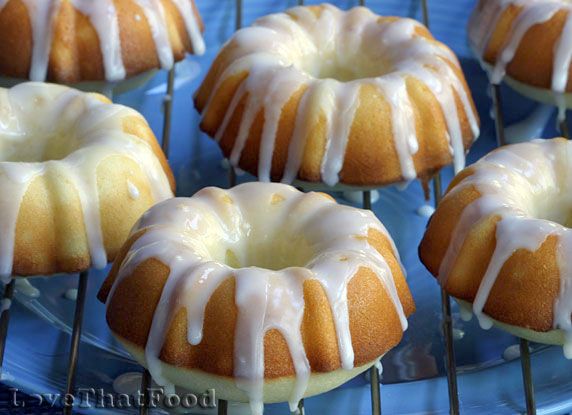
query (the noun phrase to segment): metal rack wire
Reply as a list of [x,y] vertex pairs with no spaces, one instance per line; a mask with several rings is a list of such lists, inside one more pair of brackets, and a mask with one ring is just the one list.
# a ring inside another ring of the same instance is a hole
[[[76,370],[77,366],[83,319],[83,312],[85,304],[87,282],[88,276],[88,271],[80,273],[78,285],[78,294],[75,311],[72,336],[70,350],[70,355],[68,367],[68,373],[66,387],[66,396],[74,395],[75,389]],[[73,410],[73,406],[64,406],[63,415],[71,415]]]
[[[453,336],[450,299],[446,292],[442,289],[442,320],[443,332],[446,343],[446,369],[448,384],[450,414],[456,415],[460,414]],[[85,271],[79,274],[78,285],[78,292],[72,334],[70,343],[69,360],[66,389],[66,393],[73,395],[75,391],[75,382],[81,336],[87,284],[89,272]],[[520,339],[520,345],[523,380],[526,400],[527,414],[531,415],[536,413],[533,384],[531,372],[531,364],[528,343],[525,339]],[[164,118],[162,136],[162,149],[168,158],[172,117],[172,108],[175,72],[174,68],[168,72],[167,91],[163,99]],[[504,132],[500,89],[499,85],[492,85],[492,96],[495,119],[495,126],[498,146],[504,145]],[[372,415],[381,415],[380,381],[378,370],[374,366],[371,370],[370,383],[372,407]],[[0,318],[0,375],[6,345],[10,315],[10,308],[5,306]],[[151,383],[151,376],[146,369],[143,374],[141,383],[142,403],[139,409],[140,415],[146,415],[149,411],[149,398],[148,393]],[[441,178],[439,173],[433,177],[433,187],[435,206],[439,204],[442,195]],[[11,280],[5,287],[2,299],[3,305],[10,304],[14,295],[15,281]],[[236,30],[242,26],[242,0],[236,0]],[[427,0],[421,0],[423,22],[428,28],[429,24]],[[363,207],[371,210],[371,191],[363,191]],[[218,415],[227,415],[228,402],[219,399],[218,406]],[[560,124],[560,129],[563,136],[570,138],[567,122],[565,118]],[[232,188],[236,183],[236,172],[230,165],[229,176],[229,184]],[[68,415],[73,413],[73,405],[63,407],[63,414]],[[296,413],[304,414],[304,401],[300,400]],[[365,6],[365,0],[359,0],[359,5]],[[298,0],[298,5],[303,5],[305,0]]]
[[[6,344],[7,338],[8,325],[10,316],[10,307],[6,307],[3,311],[1,315],[0,322],[0,375],[2,372],[2,366]],[[15,280],[12,280],[5,286],[3,298],[1,303],[10,305],[13,297],[15,285]]]

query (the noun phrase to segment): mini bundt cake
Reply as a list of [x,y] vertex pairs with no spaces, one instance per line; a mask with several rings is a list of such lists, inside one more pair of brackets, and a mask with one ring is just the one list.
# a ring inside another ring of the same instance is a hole
[[260,180],[290,183],[297,178],[303,181],[375,186],[410,181],[417,177],[426,181],[438,170],[454,161],[458,171],[464,167],[465,153],[479,133],[478,117],[457,58],[449,48],[434,39],[424,26],[412,19],[380,16],[361,6],[344,12],[329,4],[319,6],[296,7],[281,13],[260,18],[250,27],[238,31],[221,49],[195,96],[195,106],[202,115],[201,129],[217,141],[232,165],[258,175]]
[[0,277],[79,272],[93,266],[102,268],[113,259],[127,238],[130,230],[141,214],[155,203],[173,196],[174,180],[165,158],[152,132],[143,117],[137,112],[124,106],[111,104],[105,97],[97,94],[87,94],[64,86],[30,82],[8,89],[0,88]]
[[419,248],[420,259],[450,295],[471,307],[482,327],[487,328],[494,324],[521,337],[538,342],[553,344],[564,344],[566,356],[572,358],[572,268],[570,262],[572,247],[572,174],[572,143],[562,138],[555,138],[508,146],[494,151],[464,170],[454,178],[430,222]]
[[407,325],[407,318],[415,309],[392,239],[372,212],[337,204],[331,197],[320,193],[303,193],[288,185],[252,182],[226,190],[212,187],[203,189],[191,198],[175,198],[159,203],[142,216],[115,262],[98,295],[107,305],[107,321],[114,336],[151,374],[156,382],[163,386],[178,385],[197,392],[214,387],[219,398],[235,401],[250,401],[253,414],[262,413],[263,402],[289,402],[293,410],[301,398],[330,390],[370,367],[399,342]]
[[0,76],[63,83],[77,83],[83,81],[118,81],[157,68],[170,69],[176,61],[183,59],[186,52],[202,55],[205,47],[201,36],[202,24],[193,0],[0,0]]
[[471,16],[468,26],[469,41],[475,52],[484,64],[489,67],[491,82],[498,85],[506,75],[507,83],[522,94],[534,99],[559,106],[561,119],[566,106],[572,105],[572,98],[568,95],[572,90],[572,80],[569,76],[572,51],[572,6],[569,1],[543,0],[528,1],[522,0],[479,0]]

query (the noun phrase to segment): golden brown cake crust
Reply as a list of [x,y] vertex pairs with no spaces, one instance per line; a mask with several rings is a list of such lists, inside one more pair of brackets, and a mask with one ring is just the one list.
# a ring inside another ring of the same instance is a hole
[[[386,185],[404,181],[400,160],[393,137],[391,105],[372,82],[363,84],[359,92],[359,105],[352,123],[342,169],[339,175],[339,183],[353,185]],[[418,179],[428,181],[434,173],[453,162],[445,117],[439,101],[421,80],[412,76],[406,76],[408,94],[412,104],[416,136],[420,147],[412,156]],[[220,51],[195,96],[195,106],[202,115],[200,128],[210,136],[214,138],[221,126],[234,96],[249,74],[248,70],[223,78],[223,71],[231,65],[239,45],[232,38]],[[302,96],[308,85],[303,85],[290,98],[282,108],[280,120],[276,134],[270,177],[274,181],[280,181],[283,176]],[[298,179],[313,182],[324,181],[320,171],[323,161],[327,138],[326,116],[321,112],[311,127],[307,136],[301,165],[298,172]],[[264,107],[255,117],[237,166],[255,175],[259,175],[259,155],[265,119]],[[230,157],[239,132],[248,94],[244,95],[232,114],[220,139],[219,144],[225,157]],[[464,152],[468,149],[475,138],[463,105],[456,91],[453,91],[462,137]],[[459,69],[458,64],[441,57],[457,76],[470,103],[470,108],[479,120],[463,74]],[[425,27],[415,27],[415,36],[437,43]],[[318,17],[324,10],[324,6],[315,6],[310,9]],[[393,17],[379,17],[379,22],[393,22],[399,18]],[[295,20],[295,15],[289,14]]]
[[[101,81],[105,79],[103,59],[98,35],[88,17],[74,8],[70,0],[63,0],[54,25],[53,37],[48,68],[47,81],[59,83],[75,83],[85,81]],[[30,73],[33,45],[33,31],[28,10],[22,0],[9,0],[0,13],[0,76],[27,79]],[[136,19],[135,16],[144,17],[143,10],[132,0],[113,0],[117,11],[122,56],[127,78],[160,67],[159,61],[149,25],[145,18]],[[168,33],[175,61],[183,60],[186,52],[190,53],[194,52],[182,17],[171,0],[161,0],[165,11]],[[191,3],[202,32],[203,28],[194,0],[187,0]]]
[[[205,313],[203,338],[200,344],[193,346],[188,343],[187,336],[186,312],[182,308],[176,313],[167,335],[159,358],[164,362],[179,367],[202,370],[211,374],[232,377],[233,369],[234,335],[237,311],[234,299],[235,282],[233,276],[223,282],[214,292],[207,305]],[[146,344],[153,316],[164,285],[170,271],[166,265],[153,258],[139,264],[132,273],[121,280],[115,288],[112,297],[108,298],[122,262],[132,244],[145,233],[144,229],[134,234],[120,251],[110,273],[101,288],[98,297],[102,302],[109,300],[107,307],[107,323],[114,334],[142,349]],[[392,301],[373,271],[362,267],[348,284],[348,298],[351,334],[356,367],[378,358],[398,343],[402,335],[401,323]],[[301,331],[304,345],[312,372],[330,372],[341,366],[332,314],[329,301],[319,281],[307,280],[303,286],[305,307]],[[269,330],[264,338],[265,362],[265,379],[296,376],[290,352],[282,335],[275,330]],[[386,237],[377,231],[371,230],[368,240],[386,259],[393,275],[400,300],[406,317],[414,312],[415,306],[400,267]]]

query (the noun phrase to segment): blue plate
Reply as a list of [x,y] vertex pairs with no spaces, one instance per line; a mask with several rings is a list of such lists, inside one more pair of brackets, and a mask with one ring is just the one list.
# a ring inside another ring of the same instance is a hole
[[[393,236],[408,274],[408,281],[417,305],[417,311],[411,318],[402,342],[383,358],[382,406],[384,413],[413,414],[448,414],[448,395],[444,367],[445,351],[441,328],[441,304],[439,287],[420,262],[417,255],[417,248],[428,219],[417,214],[417,209],[426,204],[420,184],[414,181],[404,192],[393,187],[380,189],[380,199],[372,205],[374,210]],[[67,372],[69,340],[75,304],[64,295],[78,284],[75,275],[30,280],[40,292],[40,297],[33,298],[18,290],[10,324],[3,381],[27,393],[56,394],[64,390]],[[226,187],[229,177],[218,146],[198,130],[199,118],[192,104],[192,96],[222,43],[234,32],[234,0],[223,0],[216,2],[198,0],[198,5],[207,28],[205,35],[208,51],[204,57],[191,57],[177,66],[170,162],[178,182],[177,195],[187,196],[207,185]],[[457,306],[453,305],[456,359],[459,371],[459,389],[462,414],[511,414],[523,412],[525,406],[520,361],[511,359],[504,350],[518,343],[518,339],[498,330],[482,331],[475,321],[462,322]],[[105,323],[103,305],[94,297],[107,272],[91,271],[89,281],[77,383],[79,387],[113,392],[113,382],[119,375],[142,370],[113,339]],[[488,82],[477,62],[469,54],[466,44],[465,23],[473,5],[472,1],[460,0],[455,2],[429,2],[432,31],[437,38],[448,43],[459,56],[481,118],[481,136],[470,151],[468,162],[473,162],[494,148],[494,128],[489,113],[491,102],[487,94]],[[572,363],[564,359],[560,348],[533,345],[532,366],[538,413],[549,414],[568,413],[572,408]],[[369,387],[364,377],[359,377],[336,390],[304,401],[307,413],[371,413]],[[157,136],[161,136],[162,124],[161,103],[166,87],[166,73],[159,73],[147,86],[115,98],[117,102],[134,107],[145,115]],[[526,117],[538,105],[503,87],[502,94],[507,125]],[[380,0],[366,2],[378,14],[420,17],[419,1]],[[281,0],[263,1],[245,0],[243,18],[246,25],[257,17],[292,6],[297,2]],[[92,401],[90,407],[79,408],[83,413],[117,413],[122,411],[97,408]],[[289,413],[285,403],[266,406],[266,413]],[[546,138],[557,135],[553,114],[543,134]],[[444,187],[452,179],[452,168],[445,168],[442,173]],[[347,9],[356,3],[351,1],[336,1],[337,6]],[[242,175],[238,182],[255,180],[252,176]],[[339,193],[332,193],[343,203],[347,203]]]

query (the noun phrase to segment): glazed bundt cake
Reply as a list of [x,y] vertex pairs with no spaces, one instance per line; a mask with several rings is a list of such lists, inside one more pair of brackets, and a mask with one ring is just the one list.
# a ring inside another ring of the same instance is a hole
[[572,43],[572,4],[568,1],[545,0],[479,0],[473,12],[468,25],[469,41],[475,52],[485,65],[489,66],[491,82],[497,84],[505,77],[509,85],[521,93],[534,99],[559,106],[561,119],[566,106],[572,105],[572,98],[566,95],[572,91],[572,80],[569,76],[571,69]]
[[426,181],[438,170],[454,161],[458,171],[463,168],[466,151],[479,133],[478,118],[458,60],[451,50],[433,38],[424,26],[412,19],[378,16],[362,6],[344,12],[331,5],[325,4],[320,6],[296,7],[281,13],[260,18],[250,27],[240,30],[223,46],[195,96],[195,104],[202,116],[201,129],[216,140],[232,165],[258,175],[260,180],[291,182],[295,179],[334,185],[338,182],[351,185],[382,185],[413,180],[417,177]]
[[388,233],[372,212],[341,205],[325,194],[303,193],[288,185],[252,182],[226,190],[211,187],[203,189],[191,198],[174,198],[158,204],[143,215],[116,260],[98,295],[107,305],[107,322],[116,339],[150,372],[157,383],[163,386],[174,384],[197,392],[214,387],[218,398],[236,401],[250,401],[253,414],[262,413],[262,403],[288,401],[294,410],[301,397],[314,395],[331,389],[370,367],[399,342],[407,325],[406,318],[415,308],[400,265],[398,253]]
[[420,259],[450,295],[472,308],[482,327],[487,328],[494,324],[521,337],[537,342],[566,345],[565,356],[572,358],[572,293],[570,255],[572,251],[572,173],[572,143],[562,138],[557,138],[507,146],[494,151],[464,170],[454,178],[430,222],[419,248]]
[[111,103],[101,95],[83,93],[67,87],[41,83],[24,83],[10,89],[0,88],[0,276],[5,277],[77,272],[93,266],[101,269],[114,258],[140,215],[152,205],[173,195],[174,180],[165,158],[152,132],[143,117],[132,109]]
[[176,61],[183,59],[186,52],[200,54],[204,53],[204,45],[201,34],[202,24],[193,0],[0,0],[0,76],[63,83],[75,83],[83,81],[118,81],[157,68],[170,69]]

